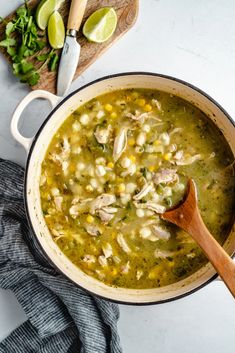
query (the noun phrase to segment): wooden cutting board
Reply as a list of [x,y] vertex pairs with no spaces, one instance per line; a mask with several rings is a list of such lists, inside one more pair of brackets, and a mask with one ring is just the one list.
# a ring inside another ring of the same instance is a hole
[[[138,0],[88,0],[88,2],[84,17],[83,22],[96,10],[102,7],[107,7],[105,6],[113,7],[116,11],[118,18],[118,22],[116,30],[114,34],[107,42],[100,44],[90,42],[83,36],[81,30],[78,34],[77,38],[81,46],[81,51],[79,63],[74,78],[75,79],[98,58],[126,32],[134,25],[138,14]],[[56,88],[57,72],[49,72],[46,65],[40,72],[41,79],[39,83],[31,88],[34,89],[41,89],[56,93]],[[64,19],[65,25],[67,22],[71,0],[65,0],[59,11]],[[28,6],[35,10],[40,0],[28,0]],[[5,26],[4,21],[0,25],[0,40],[2,40],[4,36]],[[0,48],[0,50],[6,58],[10,61],[10,58],[7,54],[4,48]],[[15,16],[15,12],[14,12],[4,19],[8,22]],[[39,55],[48,52],[49,48],[47,47],[37,54]],[[41,63],[37,61],[34,65],[37,68],[41,66]],[[82,29],[83,23],[81,27]]]

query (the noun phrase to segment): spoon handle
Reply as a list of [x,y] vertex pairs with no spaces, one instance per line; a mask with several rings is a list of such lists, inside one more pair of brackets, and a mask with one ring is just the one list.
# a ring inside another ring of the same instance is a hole
[[201,248],[220,276],[223,280],[235,299],[235,264],[231,258],[214,238],[208,230],[205,225],[198,210],[193,214],[194,220],[188,228],[188,231],[198,244]]
[[193,180],[190,178],[188,185],[188,192],[185,199],[181,204],[161,215],[163,219],[175,224],[189,233],[201,248],[227,286],[234,298],[235,298],[235,263],[215,239],[211,234],[205,225],[200,214],[197,203],[197,195],[196,186]]

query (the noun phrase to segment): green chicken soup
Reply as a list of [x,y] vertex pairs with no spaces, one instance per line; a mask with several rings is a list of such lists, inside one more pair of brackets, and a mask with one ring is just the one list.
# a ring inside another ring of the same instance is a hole
[[193,178],[197,186],[201,215],[211,233],[222,244],[228,235],[233,218],[234,204],[234,158],[228,145],[219,130],[200,110],[178,97],[154,90],[135,89],[115,91],[91,100],[72,114],[58,130],[49,147],[42,165],[40,186],[42,210],[48,227],[54,240],[69,259],[86,273],[111,286],[131,288],[152,288],[164,286],[178,281],[192,274],[207,262],[202,252],[191,237],[179,228],[161,220],[160,215],[168,208],[180,201],[185,193],[188,178]]

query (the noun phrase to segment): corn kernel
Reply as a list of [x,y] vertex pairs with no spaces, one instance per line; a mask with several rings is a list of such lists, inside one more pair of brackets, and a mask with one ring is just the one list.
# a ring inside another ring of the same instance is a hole
[[114,268],[111,273],[113,276],[117,275],[117,271],[118,272],[116,268]]
[[53,178],[49,176],[47,178],[47,183],[48,185],[52,185],[53,183]]
[[163,157],[166,161],[169,161],[172,157],[172,153],[168,152],[170,153],[166,153]]
[[133,100],[134,99],[138,98],[139,95],[138,92],[132,92],[131,97],[132,95]]
[[73,173],[76,171],[76,166],[74,164],[70,164],[69,169],[70,172]]
[[149,171],[151,172],[155,171],[155,167],[156,166],[152,165],[148,167]]
[[94,221],[94,217],[89,214],[86,219],[87,222],[89,223],[93,223]]
[[134,146],[135,144],[135,139],[134,138],[130,138],[128,141],[128,145],[130,146]]
[[155,140],[153,144],[155,146],[157,146],[161,144],[161,141],[159,140]]
[[106,111],[111,112],[113,110],[113,106],[111,104],[107,103],[107,105],[106,103],[104,107]]
[[146,112],[150,112],[152,110],[152,106],[150,104],[146,104],[144,107],[144,109]]
[[128,95],[126,98],[126,101],[129,102],[132,100],[131,96]]
[[145,99],[139,99],[135,102],[141,107],[144,107],[146,102]]
[[94,190],[92,186],[91,185],[87,185],[85,188],[87,192],[92,192]]
[[174,267],[175,264],[174,261],[169,261],[168,264],[169,267]]
[[149,280],[150,278],[151,280],[156,278],[156,274],[152,271],[151,271],[148,276]]
[[114,163],[113,162],[109,162],[107,165],[107,167],[112,169],[114,167]]
[[136,157],[133,155],[132,154],[129,158],[134,164],[136,161]]
[[116,112],[112,112],[110,115],[111,118],[113,119],[117,118],[117,113]]
[[122,183],[118,185],[117,191],[120,193],[124,192],[125,190],[125,185],[126,184]]
[[119,183],[123,183],[124,179],[119,177],[118,176],[116,182]]

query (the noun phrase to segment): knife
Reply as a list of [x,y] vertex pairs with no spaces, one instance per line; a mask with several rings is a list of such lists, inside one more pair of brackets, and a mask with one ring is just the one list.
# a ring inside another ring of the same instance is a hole
[[74,76],[76,69],[78,65],[80,53],[80,46],[76,38],[79,29],[82,21],[87,3],[87,0],[72,0],[69,15],[67,27],[67,32],[63,49],[60,61],[58,73],[57,84],[57,95],[62,97],[66,94],[70,86]]

